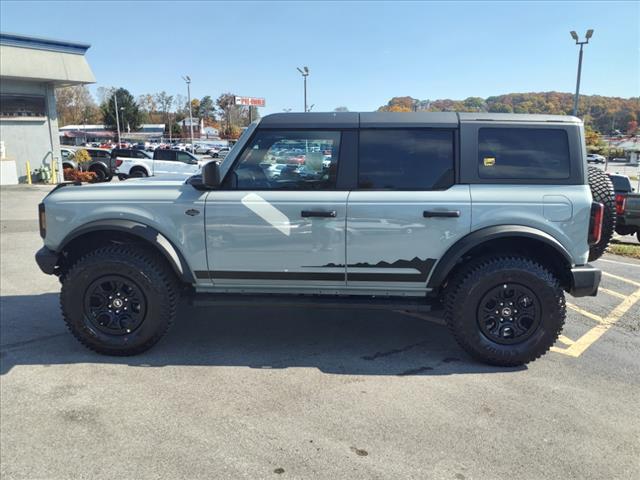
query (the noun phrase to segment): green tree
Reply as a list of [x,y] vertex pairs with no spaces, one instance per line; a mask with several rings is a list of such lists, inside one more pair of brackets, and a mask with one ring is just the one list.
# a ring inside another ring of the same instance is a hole
[[480,97],[469,97],[463,101],[465,109],[469,111],[476,112],[485,111],[485,100]]
[[100,106],[103,116],[105,126],[111,129],[115,129],[117,125],[116,120],[116,114],[114,97],[117,99],[119,120],[121,131],[125,132],[130,130],[134,131],[138,130],[142,121],[142,116],[138,106],[130,92],[123,88],[119,88],[112,93],[104,103]]
[[350,110],[345,106],[339,106],[334,109],[334,112],[347,112]]
[[200,101],[200,115],[207,119],[215,119],[215,104],[211,96],[208,95],[203,97]]
[[513,113],[513,107],[510,105],[503,103],[494,103],[489,107],[489,111],[491,112],[504,113]]

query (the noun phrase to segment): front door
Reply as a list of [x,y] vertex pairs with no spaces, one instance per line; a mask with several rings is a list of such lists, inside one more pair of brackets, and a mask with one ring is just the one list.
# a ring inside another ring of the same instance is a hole
[[208,193],[206,212],[206,235],[209,273],[214,286],[249,291],[315,292],[345,287],[345,232],[347,191],[336,190],[337,172],[341,131],[322,131],[258,130],[225,177],[222,189]]
[[390,294],[406,293],[420,295],[425,293],[427,280],[435,264],[452,244],[471,231],[471,207],[469,185],[454,185],[454,171],[455,131],[450,129],[397,129],[364,129],[360,131],[359,154],[358,189],[353,191],[348,198],[347,217],[347,282],[349,289],[368,291],[381,291]]

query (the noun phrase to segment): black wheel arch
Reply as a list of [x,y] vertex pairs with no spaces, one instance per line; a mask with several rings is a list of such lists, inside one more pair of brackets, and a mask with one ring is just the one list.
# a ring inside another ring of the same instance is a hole
[[426,287],[438,292],[462,260],[469,256],[476,256],[488,253],[494,252],[503,254],[510,251],[521,251],[528,248],[537,247],[535,252],[530,252],[551,267],[564,288],[569,288],[571,283],[570,274],[573,263],[571,255],[563,245],[551,235],[543,231],[532,227],[519,225],[500,225],[480,229],[470,233],[453,244],[437,263]]
[[184,256],[181,252],[168,238],[155,228],[137,221],[121,219],[106,219],[88,223],[70,232],[59,245],[57,252],[63,258],[68,258],[73,253],[74,245],[85,245],[84,240],[91,244],[92,238],[107,244],[110,240],[117,241],[135,240],[146,244],[162,254],[174,271],[180,281],[191,284],[195,282],[195,277]]

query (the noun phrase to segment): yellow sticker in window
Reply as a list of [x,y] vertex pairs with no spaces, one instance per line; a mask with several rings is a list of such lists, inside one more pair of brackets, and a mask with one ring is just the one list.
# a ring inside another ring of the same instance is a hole
[[495,165],[495,161],[496,161],[495,157],[484,157],[483,162],[484,166],[486,167],[490,167]]

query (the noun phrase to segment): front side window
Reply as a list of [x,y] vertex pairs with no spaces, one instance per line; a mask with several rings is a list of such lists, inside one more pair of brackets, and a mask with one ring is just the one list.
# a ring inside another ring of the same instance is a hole
[[188,154],[188,153],[179,151],[181,152],[177,152],[177,160],[181,162],[189,164],[193,164],[197,163],[197,159]]
[[293,131],[263,130],[257,132],[242,154],[229,176],[229,187],[237,190],[270,189],[312,190],[335,188],[336,184],[340,141],[341,135],[340,131]]
[[453,130],[404,129],[362,129],[360,133],[358,188],[364,189],[429,190],[446,189],[454,183],[454,139]]
[[570,177],[570,160],[568,139],[566,131],[561,129],[543,128],[480,128],[478,135],[478,165],[480,178],[489,179],[518,179],[543,180],[566,179]]

